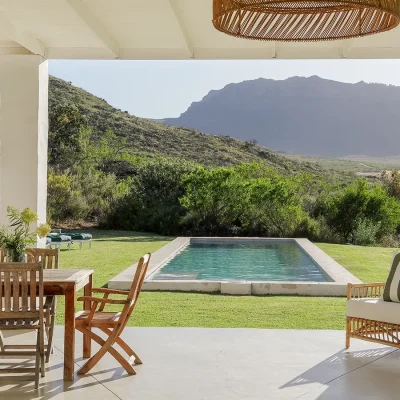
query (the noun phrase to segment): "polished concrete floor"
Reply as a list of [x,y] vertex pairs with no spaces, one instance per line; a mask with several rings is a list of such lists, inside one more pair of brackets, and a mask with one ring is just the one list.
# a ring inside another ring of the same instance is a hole
[[[400,352],[395,349],[355,340],[349,350],[344,349],[344,332],[334,331],[308,331],[286,330],[166,328],[130,328],[125,330],[125,339],[141,357],[145,364],[136,367],[137,376],[127,376],[111,356],[107,356],[85,377],[77,377],[73,383],[64,383],[62,378],[63,346],[62,335],[63,327],[57,327],[55,344],[56,350],[39,390],[35,391],[31,382],[21,382],[14,383],[0,382],[0,399],[63,399],[106,400],[110,399],[137,400],[258,400],[291,399],[311,400],[320,399],[399,399],[400,369]],[[76,366],[82,365],[81,338],[78,334]],[[26,363],[25,360],[10,360],[0,359],[0,367],[10,363]],[[17,340],[19,336],[14,336],[9,340]]]

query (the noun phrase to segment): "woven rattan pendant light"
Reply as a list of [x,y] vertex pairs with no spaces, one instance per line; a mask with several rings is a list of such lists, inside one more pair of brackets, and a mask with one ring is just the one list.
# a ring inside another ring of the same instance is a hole
[[237,37],[260,40],[285,41],[317,41],[341,39],[364,36],[389,30],[397,26],[400,20],[399,0],[316,0],[312,1],[296,0],[213,0],[213,24],[216,29],[227,34]]

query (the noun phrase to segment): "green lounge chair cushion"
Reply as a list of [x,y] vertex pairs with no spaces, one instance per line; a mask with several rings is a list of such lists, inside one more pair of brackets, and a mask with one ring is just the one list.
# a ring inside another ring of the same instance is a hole
[[87,233],[63,233],[66,235],[70,236],[72,240],[90,240],[92,239],[92,235]]
[[48,238],[50,238],[52,243],[58,243],[67,242],[71,241],[71,237],[67,235],[61,234],[63,235],[47,235]]

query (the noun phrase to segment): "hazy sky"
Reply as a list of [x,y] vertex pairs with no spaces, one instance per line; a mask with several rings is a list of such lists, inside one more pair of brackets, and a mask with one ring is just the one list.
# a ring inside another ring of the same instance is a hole
[[104,99],[114,106],[137,116],[151,118],[177,117],[188,108],[192,102],[201,100],[210,90],[219,89],[230,83],[260,78],[260,77],[280,80],[293,76],[308,76],[317,75],[324,78],[345,82],[378,82],[400,86],[400,60],[303,60],[299,61],[287,60],[245,61],[69,61],[53,61],[49,62],[50,74],[68,81]]

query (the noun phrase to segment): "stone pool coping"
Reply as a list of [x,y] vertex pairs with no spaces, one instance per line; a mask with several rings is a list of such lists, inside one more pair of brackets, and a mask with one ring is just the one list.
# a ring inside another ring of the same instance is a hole
[[[307,239],[265,238],[252,237],[254,238],[231,237],[227,238],[217,237],[209,238],[179,237],[174,240],[152,254],[143,289],[147,291],[170,291],[199,292],[244,295],[261,295],[274,294],[320,296],[345,296],[347,283],[361,283],[361,281],[353,275],[314,244]],[[201,243],[220,241],[290,241],[295,242],[334,282],[306,282],[284,281],[228,281],[176,280],[152,280],[151,276],[178,252],[188,245],[191,241]],[[112,289],[129,290],[136,270],[137,263],[113,278],[108,283],[108,287]]]

